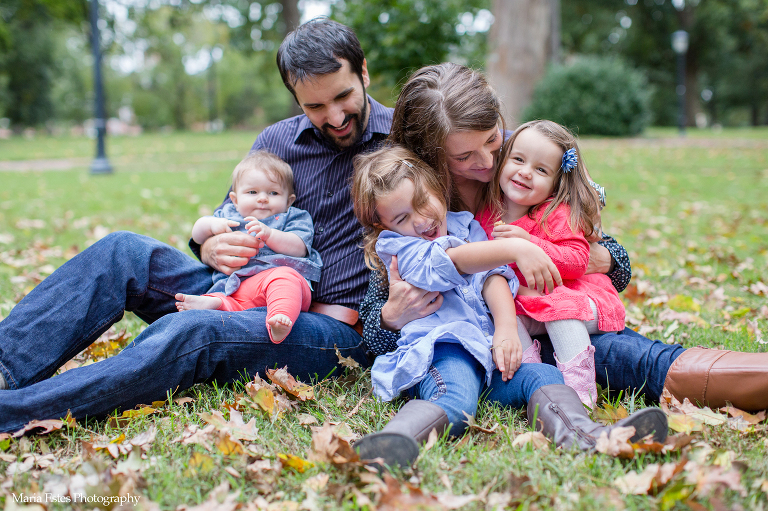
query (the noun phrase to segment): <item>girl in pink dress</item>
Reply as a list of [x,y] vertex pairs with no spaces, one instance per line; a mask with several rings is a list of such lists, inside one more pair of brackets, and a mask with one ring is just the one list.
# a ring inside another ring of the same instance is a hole
[[502,153],[503,167],[492,182],[490,206],[476,216],[490,239],[515,237],[527,240],[541,247],[551,258],[563,277],[563,285],[551,290],[529,289],[522,274],[515,268],[521,287],[515,300],[524,362],[541,362],[539,343],[532,340],[530,334],[548,333],[554,347],[558,369],[562,372],[566,384],[576,390],[583,403],[593,407],[597,396],[595,380],[594,348],[590,342],[590,334],[624,330],[625,310],[617,292],[605,274],[585,274],[589,258],[589,240],[598,237],[600,228],[598,195],[592,187],[575,138],[567,129],[554,122],[539,120],[524,124],[517,129],[506,143]]

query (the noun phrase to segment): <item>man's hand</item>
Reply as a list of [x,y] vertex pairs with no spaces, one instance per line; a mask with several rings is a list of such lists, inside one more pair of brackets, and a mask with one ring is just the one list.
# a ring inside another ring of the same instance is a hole
[[222,233],[209,238],[201,245],[201,262],[223,273],[228,275],[247,264],[248,260],[258,254],[260,248],[264,246],[263,242],[250,235],[240,232]]
[[609,250],[602,246],[594,242],[590,244],[590,252],[588,265],[585,274],[591,274],[598,273],[605,274],[610,272],[613,264],[613,260]]
[[495,225],[492,232],[492,236],[495,238],[518,238],[530,241],[531,237],[529,233],[520,227],[508,224],[502,224]]
[[411,321],[425,317],[439,310],[444,298],[438,291],[429,292],[416,287],[402,280],[399,274],[396,255],[390,264],[389,295],[388,300],[381,309],[381,327],[391,331],[399,330]]
[[522,361],[522,348],[516,328],[510,329],[500,327],[496,329],[493,338],[493,360],[502,376],[502,380],[506,382],[511,379],[520,366]]
[[533,243],[527,243],[518,248],[518,252],[516,260],[517,267],[525,279],[527,287],[545,293],[550,292],[557,286],[562,285],[562,279],[557,268],[545,251]]

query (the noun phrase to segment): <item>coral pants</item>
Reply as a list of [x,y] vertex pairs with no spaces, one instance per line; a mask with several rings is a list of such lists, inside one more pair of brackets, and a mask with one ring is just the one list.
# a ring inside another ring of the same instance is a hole
[[[228,296],[221,293],[204,294],[222,299],[222,305],[218,310],[233,311],[241,311],[252,308],[267,306],[267,321],[276,314],[285,314],[294,324],[300,313],[308,311],[311,301],[311,291],[307,282],[296,270],[286,267],[277,267],[262,271],[242,281],[239,288],[232,294]],[[274,342],[269,325],[267,324],[270,339]]]

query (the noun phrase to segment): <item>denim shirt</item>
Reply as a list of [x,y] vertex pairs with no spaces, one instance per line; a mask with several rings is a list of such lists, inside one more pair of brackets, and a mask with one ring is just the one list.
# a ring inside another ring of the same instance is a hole
[[[307,211],[290,206],[287,212],[274,215],[259,221],[271,228],[295,234],[300,237],[307,247],[308,257],[297,257],[276,253],[266,245],[260,249],[258,254],[249,260],[246,265],[229,275],[216,271],[213,277],[214,283],[208,293],[220,292],[230,296],[238,289],[242,279],[252,276],[264,270],[281,266],[286,266],[294,269],[306,279],[315,282],[319,281],[321,273],[322,261],[318,252],[312,248],[314,230],[311,216]],[[240,231],[247,232],[245,228],[246,222],[232,203],[228,203],[214,213],[215,217],[228,219],[240,222],[240,227],[234,227],[232,231]]]
[[376,244],[376,250],[388,272],[392,256],[397,256],[399,272],[403,280],[424,290],[442,292],[443,302],[438,311],[426,317],[412,321],[402,328],[397,350],[377,356],[372,369],[372,378],[375,395],[388,402],[402,391],[419,383],[426,375],[432,363],[435,342],[459,343],[486,368],[486,384],[490,383],[491,374],[495,367],[491,351],[494,328],[482,295],[483,286],[488,276],[498,274],[507,278],[513,295],[517,293],[519,284],[513,271],[505,265],[490,271],[469,275],[460,275],[445,250],[470,242],[487,240],[487,235],[469,212],[454,213],[450,212],[446,215],[448,235],[429,241],[413,237],[407,237],[388,231],[382,231]]

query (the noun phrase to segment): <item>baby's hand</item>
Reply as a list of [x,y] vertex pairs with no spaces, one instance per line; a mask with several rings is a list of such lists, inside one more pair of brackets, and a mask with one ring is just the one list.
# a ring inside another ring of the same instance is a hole
[[521,238],[530,241],[530,234],[523,229],[517,226],[501,223],[503,222],[497,222],[494,226],[492,233],[493,238]]
[[240,223],[236,221],[223,218],[212,218],[210,224],[211,235],[213,236],[225,233],[232,232],[232,227],[236,227],[240,225]]
[[271,234],[272,229],[258,220],[253,217],[246,217],[245,220],[249,222],[246,224],[246,228],[249,234],[264,242],[268,240]]
[[493,338],[493,359],[496,366],[502,375],[502,380],[507,381],[511,379],[514,374],[519,368],[522,361],[522,347],[516,330],[507,330],[500,328],[495,331]]

